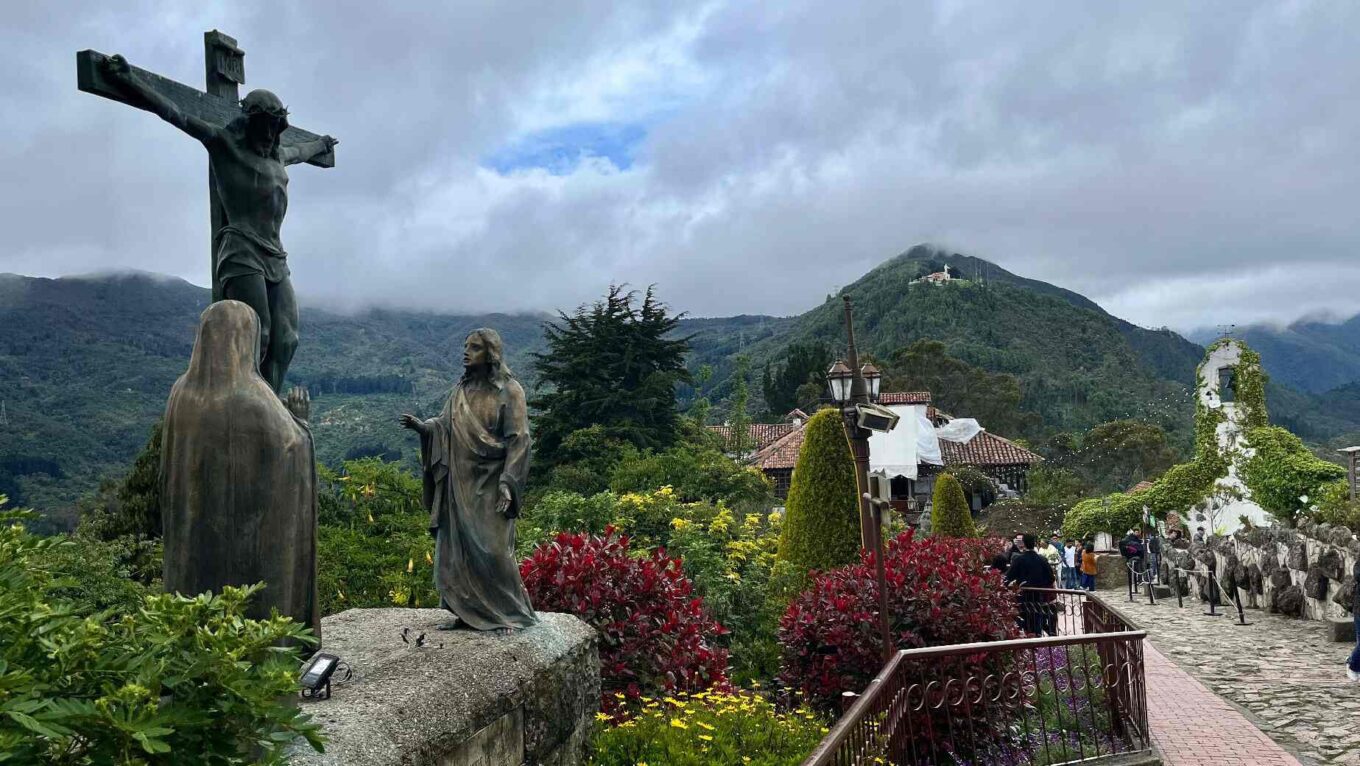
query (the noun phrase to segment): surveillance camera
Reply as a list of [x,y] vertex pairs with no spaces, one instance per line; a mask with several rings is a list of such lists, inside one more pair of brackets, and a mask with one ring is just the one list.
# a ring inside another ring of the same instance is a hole
[[877,404],[857,404],[856,409],[858,417],[858,425],[862,428],[878,432],[889,432],[896,426],[899,420],[899,415],[888,408]]

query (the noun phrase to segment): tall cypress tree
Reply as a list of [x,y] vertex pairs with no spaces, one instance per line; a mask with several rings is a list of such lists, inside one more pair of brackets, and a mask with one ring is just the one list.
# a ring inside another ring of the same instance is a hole
[[931,524],[931,534],[935,536],[950,537],[976,537],[977,533],[965,494],[959,481],[952,474],[944,473],[938,476],[935,482],[932,501]]
[[574,313],[559,312],[559,319],[544,326],[548,351],[533,354],[538,380],[538,395],[529,402],[536,412],[534,421],[536,453],[548,466],[557,464],[556,452],[566,437],[576,430],[599,425],[609,437],[633,444],[640,449],[666,449],[677,439],[676,384],[690,380],[684,361],[690,339],[671,337],[682,315],[671,316],[649,287],[638,304],[637,293],[612,284],[604,300],[578,307]]
[[777,555],[803,573],[810,569],[825,570],[852,563],[857,559],[861,538],[854,464],[839,412],[829,407],[812,416],[807,423],[805,436],[792,477]]

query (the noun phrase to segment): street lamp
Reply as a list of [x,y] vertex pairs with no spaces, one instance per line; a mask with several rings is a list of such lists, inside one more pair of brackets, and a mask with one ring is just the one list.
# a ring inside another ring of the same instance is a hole
[[[879,410],[870,401],[877,398],[882,373],[871,363],[860,365],[854,336],[851,298],[847,295],[843,297],[847,340],[848,364],[838,360],[827,373],[828,384],[832,398],[841,408],[843,422],[855,464],[862,547],[873,553],[875,565],[875,577],[879,595],[879,622],[885,665],[895,653],[888,622],[887,589],[881,524],[882,506],[873,504],[869,477],[870,461],[869,438],[872,431],[864,426],[863,415],[867,410]],[[895,414],[885,410],[887,418],[879,421],[887,431],[897,422]]]
[[831,398],[839,405],[843,406],[849,402],[853,375],[851,369],[842,360],[837,360],[827,372],[827,377]]
[[876,402],[880,395],[881,379],[882,375],[878,368],[870,362],[863,364],[861,370],[861,374],[868,384],[870,400]]

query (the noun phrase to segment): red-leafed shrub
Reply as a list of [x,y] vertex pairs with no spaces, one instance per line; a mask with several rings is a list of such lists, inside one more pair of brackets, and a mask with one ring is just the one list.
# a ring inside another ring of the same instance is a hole
[[536,610],[572,613],[599,631],[602,686],[602,709],[611,713],[621,692],[628,700],[660,692],[697,691],[726,683],[727,651],[711,642],[727,631],[706,613],[701,599],[693,594],[693,583],[682,573],[681,562],[658,549],[639,559],[629,554],[629,539],[608,526],[603,536],[561,533],[551,542],[540,546],[520,565],[521,576]]
[[[1015,594],[1003,585],[1000,574],[986,567],[990,555],[1004,546],[996,540],[929,537],[918,541],[909,531],[890,541],[885,562],[890,628],[897,649],[1018,638]],[[837,708],[841,691],[862,691],[883,667],[882,644],[877,616],[879,601],[871,555],[862,552],[860,563],[818,574],[809,589],[793,600],[781,620],[779,638],[783,650],[780,679],[785,685],[803,691],[813,703],[832,711]]]

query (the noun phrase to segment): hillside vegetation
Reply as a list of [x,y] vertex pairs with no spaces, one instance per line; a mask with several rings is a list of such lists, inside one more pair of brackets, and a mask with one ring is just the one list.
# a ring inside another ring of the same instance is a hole
[[[1021,277],[980,259],[919,245],[875,269],[841,291],[853,297],[858,335],[867,352],[887,364],[919,340],[939,341],[952,357],[989,375],[1014,377],[1020,393],[1009,435],[1038,440],[1056,432],[1080,432],[1112,420],[1135,419],[1162,425],[1187,450],[1193,413],[1190,391],[1202,348],[1169,331],[1146,330],[1112,316],[1087,298],[1054,285]],[[0,492],[69,524],[77,499],[126,469],[163,409],[170,386],[186,366],[199,314],[208,302],[208,291],[180,280],[144,274],[54,279],[0,275]],[[448,315],[382,310],[346,315],[304,305],[301,342],[289,380],[311,388],[318,457],[326,464],[367,456],[411,462],[417,447],[394,425],[401,412],[434,415],[459,372],[457,348],[469,329],[491,325],[503,334],[512,367],[531,389],[531,354],[544,350],[543,327],[550,315]],[[843,349],[842,302],[830,294],[824,303],[794,317],[684,318],[673,333],[690,338],[689,368],[701,384],[679,386],[679,404],[712,401],[712,418],[725,418],[737,355],[746,356],[755,382],[768,365],[777,369],[791,347]],[[1343,387],[1319,397],[1273,384],[1266,390],[1277,421],[1310,440],[1336,439],[1360,429],[1360,386]],[[936,391],[937,397],[959,410],[952,415],[996,420],[995,413],[966,411],[983,398]],[[945,285],[910,284],[919,275],[946,267],[964,278]],[[751,412],[765,411],[759,384],[752,389]],[[1268,350],[1262,354],[1268,372],[1273,364]]]

